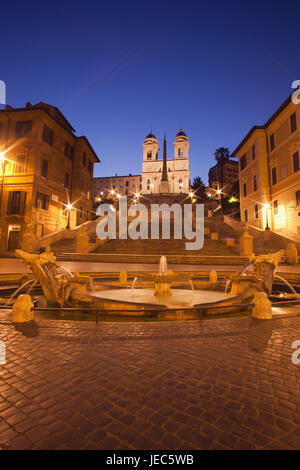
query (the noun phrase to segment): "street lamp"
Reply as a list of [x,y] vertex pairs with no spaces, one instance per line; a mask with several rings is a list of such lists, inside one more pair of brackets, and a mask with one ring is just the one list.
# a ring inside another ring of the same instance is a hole
[[5,172],[5,168],[8,161],[5,157],[3,153],[0,153],[0,159],[2,174],[1,181],[0,198],[0,212],[1,210],[2,200],[3,190],[4,180]]
[[66,205],[66,209],[68,212],[68,220],[67,224],[66,229],[70,229],[70,214],[73,206],[71,206],[73,205],[69,203],[67,204]]
[[266,214],[266,225],[265,230],[269,231],[270,229],[269,225],[268,224],[268,211],[270,207],[270,204],[269,203],[265,203],[264,206]]

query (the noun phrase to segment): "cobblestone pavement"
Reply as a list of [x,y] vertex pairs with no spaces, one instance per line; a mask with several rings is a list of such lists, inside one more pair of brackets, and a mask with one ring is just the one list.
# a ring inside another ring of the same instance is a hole
[[0,448],[7,449],[273,449],[300,448],[300,365],[292,365],[292,341],[300,338],[300,317],[293,317],[260,322],[250,318],[191,322],[139,323],[93,323],[41,320],[35,324],[17,328],[4,320],[0,325],[0,339],[5,342],[7,350],[7,363],[0,366]]

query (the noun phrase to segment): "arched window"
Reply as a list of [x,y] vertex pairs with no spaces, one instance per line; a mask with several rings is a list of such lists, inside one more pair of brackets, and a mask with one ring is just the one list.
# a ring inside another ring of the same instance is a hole
[[147,155],[147,159],[151,159],[152,157],[152,152],[148,152]]
[[150,190],[151,188],[151,183],[149,179],[147,181],[147,190]]

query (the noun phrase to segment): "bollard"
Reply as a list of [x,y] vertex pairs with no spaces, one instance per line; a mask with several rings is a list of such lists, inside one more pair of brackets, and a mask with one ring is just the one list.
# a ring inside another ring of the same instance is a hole
[[264,320],[268,319],[272,319],[272,305],[268,298],[267,294],[264,292],[256,292],[254,298],[254,306],[252,312],[252,316],[255,318]]

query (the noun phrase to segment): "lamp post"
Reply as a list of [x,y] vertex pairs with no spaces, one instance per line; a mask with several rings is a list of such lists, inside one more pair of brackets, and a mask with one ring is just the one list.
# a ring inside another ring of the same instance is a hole
[[269,203],[265,203],[264,206],[266,213],[266,225],[265,230],[267,231],[271,230],[270,229],[268,222],[268,211],[270,207],[270,204]]
[[2,174],[1,181],[0,198],[0,213],[1,211],[2,199],[3,191],[4,179],[5,173],[5,169],[7,162],[7,160],[1,152],[0,155],[0,159]]
[[73,207],[72,204],[68,203],[67,205],[66,203],[66,209],[68,212],[68,219],[66,229],[70,229],[70,215],[72,207]]

